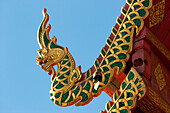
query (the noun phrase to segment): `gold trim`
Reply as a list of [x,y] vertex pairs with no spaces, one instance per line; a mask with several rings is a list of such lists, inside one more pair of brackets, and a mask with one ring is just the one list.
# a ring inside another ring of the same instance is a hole
[[160,92],[166,85],[166,83],[164,75],[161,67],[159,63],[155,69],[154,74],[156,78],[158,86],[159,86]]

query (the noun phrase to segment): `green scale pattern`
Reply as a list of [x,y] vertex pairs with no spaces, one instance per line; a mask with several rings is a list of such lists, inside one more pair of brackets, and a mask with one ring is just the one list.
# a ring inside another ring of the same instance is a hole
[[[123,109],[123,110],[125,110],[123,111],[128,113],[128,108],[129,109],[134,107],[136,102],[137,97],[140,96],[138,97],[143,97],[144,95],[145,90],[142,89],[145,89],[145,86],[143,82],[141,77],[137,74],[134,73],[138,73],[137,72],[131,69],[131,70],[128,74],[124,81],[122,83],[120,88],[121,94],[119,95],[118,91],[115,92],[113,97],[113,101],[115,102],[111,107],[110,100],[106,105],[106,111],[109,113],[111,112],[108,111],[112,111],[111,113],[120,109],[121,109],[123,108],[121,107],[126,107],[127,109]],[[134,90],[139,90],[137,91],[140,93],[135,93],[138,92]],[[136,85],[132,85],[133,82]],[[138,89],[138,86],[142,86],[140,87]],[[143,92],[143,94],[142,94],[139,92]],[[125,104],[126,102],[127,104],[127,105]],[[114,112],[116,113],[118,112]],[[121,110],[120,111],[121,113]]]
[[[122,8],[122,13],[125,17],[124,16],[123,21],[119,16],[116,23],[120,25],[118,30],[114,26],[112,30],[112,34],[115,38],[112,40],[109,36],[106,42],[106,46],[109,47],[108,49],[102,48],[100,55],[101,55],[103,59],[100,63],[98,59],[97,58],[94,64],[95,70],[96,70],[94,74],[100,71],[102,78],[99,82],[99,85],[97,89],[94,89],[94,86],[98,81],[94,79],[93,74],[91,68],[86,72],[85,73],[85,78],[81,81],[71,82],[74,78],[78,79],[78,77],[83,73],[73,73],[73,70],[77,70],[75,69],[71,69],[72,63],[69,57],[71,56],[66,55],[59,63],[58,71],[56,76],[54,80],[53,81],[51,89],[53,93],[50,93],[51,99],[55,104],[63,106],[67,106],[76,102],[78,98],[80,100],[79,101],[77,105],[85,105],[83,104],[90,102],[93,97],[94,96],[99,95],[101,92],[107,85],[110,81],[112,77],[115,70],[117,70],[116,74],[119,75],[126,67],[126,63],[129,59],[130,53],[132,52],[133,42],[133,36],[135,31],[137,36],[143,26],[143,20],[148,14],[148,10],[144,8],[149,6],[150,1],[148,0],[127,0],[127,4],[130,6],[127,11],[125,7]],[[134,93],[135,92],[143,87],[141,86],[143,85],[139,84],[139,79],[135,79],[134,84],[137,85],[137,89],[133,88],[132,88],[132,84],[128,84],[125,82],[122,83],[122,89],[133,89]],[[47,33],[48,28],[46,28],[46,30],[43,34],[43,37],[45,45],[47,46],[50,40],[48,38],[48,31]],[[133,96],[130,92],[127,92],[127,94],[122,94],[121,98],[125,97],[130,98]],[[59,46],[52,42],[50,46],[52,47],[50,48],[58,48],[62,49],[63,48]],[[135,76],[131,72],[128,76],[129,81],[135,78],[133,77]],[[39,32],[40,36],[42,35],[42,26],[43,24],[40,25]],[[125,105],[122,101],[121,103],[120,101],[119,106],[123,106]],[[144,95],[144,91],[139,91],[140,95]],[[128,105],[132,105],[133,101],[128,101]],[[124,109],[119,112],[127,112]],[[64,89],[65,86],[69,86],[68,87]],[[41,22],[44,23],[45,19]],[[41,54],[41,51],[38,52]],[[116,95],[117,97],[118,99],[118,95]],[[40,37],[39,38],[41,41]]]
[[[116,37],[112,40],[109,36],[106,42],[106,45],[110,47],[109,48],[107,51],[103,48],[101,51],[101,55],[103,58],[102,62],[100,64],[97,58],[94,64],[94,66],[96,69],[97,70],[101,69],[103,74],[104,72],[104,77],[102,78],[107,78],[104,80],[104,84],[107,84],[111,75],[110,71],[116,69],[117,69],[118,72],[117,75],[122,71],[125,69],[125,61],[126,63],[129,59],[129,54],[131,53],[132,49],[133,37],[133,33],[134,33],[132,29],[136,28],[136,34],[138,34],[142,28],[143,26],[142,21],[143,23],[143,18],[146,18],[147,14],[146,16],[148,10],[143,8],[150,6],[149,5],[149,0],[143,0],[139,1],[135,0],[127,0],[128,5],[132,4],[127,11],[123,6],[122,10],[122,14],[124,15],[128,15],[130,16],[125,16],[123,20],[119,17],[118,16],[117,22],[120,26],[121,23],[121,25],[118,30],[114,27],[113,26],[112,33],[112,34]],[[137,2],[141,2],[142,3],[141,5],[137,5],[139,3]],[[132,5],[135,4],[137,4],[136,5]],[[102,84],[101,87],[103,87]],[[107,77],[108,76],[110,77]]]

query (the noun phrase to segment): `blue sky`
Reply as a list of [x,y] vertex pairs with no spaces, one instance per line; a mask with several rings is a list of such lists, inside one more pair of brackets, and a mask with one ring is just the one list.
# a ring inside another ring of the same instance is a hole
[[37,41],[37,31],[40,24],[43,18],[42,12],[43,8],[47,8],[47,12],[50,16],[50,20],[49,22],[52,26],[50,37],[54,35],[58,38],[58,44],[62,46],[67,47],[73,56],[75,60],[77,66],[81,65],[83,72],[92,66],[96,58],[99,56],[101,48],[104,46],[107,38],[110,35],[112,27],[116,24],[116,18],[120,15],[121,9],[125,4],[125,0],[47,0],[1,0],[0,5],[0,9],[1,13],[0,18],[0,43],[1,52],[0,57],[1,61],[0,66],[0,113],[70,113],[99,113],[100,111],[105,109],[105,105],[107,101],[111,99],[107,94],[103,92],[100,96],[96,98],[89,104],[85,106],[81,107],[75,107],[74,105],[69,107],[61,107],[54,105],[51,101],[49,97],[49,91],[51,82],[50,80],[50,76],[39,67],[36,63],[35,57],[38,56],[37,51],[39,48]]

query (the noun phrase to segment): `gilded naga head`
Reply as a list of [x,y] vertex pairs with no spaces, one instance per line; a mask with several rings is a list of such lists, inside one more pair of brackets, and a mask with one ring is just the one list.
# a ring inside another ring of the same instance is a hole
[[38,30],[37,37],[38,42],[41,49],[37,51],[40,57],[36,57],[37,62],[38,62],[37,64],[44,70],[50,73],[48,74],[51,74],[54,70],[53,66],[57,64],[58,64],[59,61],[64,57],[67,52],[67,48],[63,48],[63,47],[56,44],[57,40],[55,36],[54,35],[52,39],[49,38],[49,34],[51,27],[50,23],[46,28],[47,21],[48,23],[49,18],[48,14],[46,12],[47,10],[45,9],[43,10],[44,18]]

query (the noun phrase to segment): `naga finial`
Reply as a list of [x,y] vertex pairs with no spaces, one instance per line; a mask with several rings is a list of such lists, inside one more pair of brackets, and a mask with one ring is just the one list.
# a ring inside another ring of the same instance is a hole
[[49,19],[49,17],[47,13],[46,14],[47,9],[44,8],[43,12],[44,16],[44,18],[38,30],[37,37],[38,42],[41,49],[37,51],[39,52],[38,53],[40,57],[36,57],[36,58],[38,62],[37,64],[42,67],[42,69],[48,72],[50,73],[48,74],[52,74],[52,72],[54,72],[53,66],[57,64],[60,60],[62,58],[63,58],[67,51],[67,49],[65,49],[61,46],[60,46],[56,43],[57,41],[57,39],[54,35],[52,39],[50,39],[49,34],[51,27],[50,23],[46,28],[47,23]]
[[[144,26],[143,19],[147,18],[149,5],[145,10],[146,3],[140,1],[136,1],[132,2],[131,0],[126,2],[128,2],[128,8],[122,8],[127,10],[122,12],[123,16],[118,18],[117,27],[113,27],[110,37],[108,37],[105,47],[101,51],[99,58],[97,58],[93,66],[84,73],[81,72],[81,67],[79,66],[76,68],[74,60],[68,49],[58,45],[56,42],[57,39],[54,36],[51,40],[49,37],[49,33],[51,26],[46,27],[49,17],[47,13],[46,14],[46,9],[43,10],[44,18],[39,28],[38,33],[38,42],[41,48],[38,52],[41,57],[37,57],[37,61],[39,66],[44,70],[52,74],[52,82],[50,90],[50,98],[55,105],[64,106],[69,106],[74,104],[77,106],[88,104],[93,98],[101,94],[102,91],[109,85],[112,80],[121,75],[121,74],[125,69],[131,53],[133,49],[133,39],[136,31],[137,35]],[[134,2],[139,2],[137,3],[142,6],[140,7],[133,8],[136,3]],[[55,65],[59,66],[58,67],[57,73],[53,67]],[[129,10],[126,9],[129,8]]]

